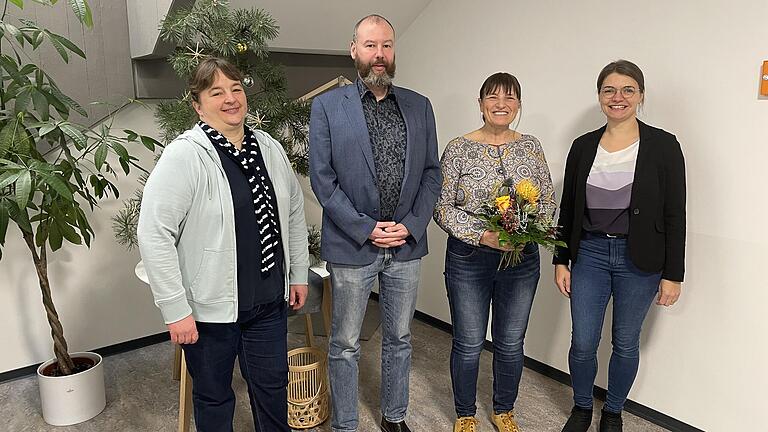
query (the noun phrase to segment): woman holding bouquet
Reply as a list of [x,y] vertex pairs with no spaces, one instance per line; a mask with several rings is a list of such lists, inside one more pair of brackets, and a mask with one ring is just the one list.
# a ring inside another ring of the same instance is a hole
[[679,299],[684,271],[684,248],[686,227],[685,206],[686,193],[684,161],[680,146],[674,135],[639,121],[635,113],[644,100],[644,78],[640,68],[625,59],[608,64],[600,73],[597,82],[598,101],[607,121],[605,126],[581,136],[573,142],[567,159],[559,220],[561,239],[568,245],[557,249],[553,262],[555,266],[555,281],[562,294],[570,299],[573,330],[569,361],[575,405],[562,431],[567,432],[587,432],[592,419],[592,391],[597,369],[597,351],[608,301],[613,296],[612,353],[609,366],[607,398],[601,414],[599,432],[622,431],[621,412],[638,370],[640,333],[643,321],[654,298],[658,305],[671,306]]
[[553,189],[550,174],[541,145],[536,137],[509,128],[521,110],[521,91],[519,81],[511,74],[499,72],[488,77],[480,89],[478,101],[484,124],[481,128],[449,142],[442,157],[441,166],[444,178],[442,189],[433,218],[448,235],[445,268],[445,279],[453,327],[453,338],[450,367],[457,418],[453,431],[476,431],[476,388],[479,360],[485,339],[490,306],[493,305],[492,333],[494,352],[493,423],[500,432],[515,432],[519,430],[513,412],[523,366],[523,342],[530,312],[540,273],[538,246],[532,242],[524,246],[519,263],[511,266],[501,266],[504,254],[511,250],[510,245],[499,241],[499,232],[490,230],[482,215],[485,207],[494,200],[496,189],[504,182],[516,184],[525,180],[530,189],[526,193],[542,215],[550,215],[554,212]]

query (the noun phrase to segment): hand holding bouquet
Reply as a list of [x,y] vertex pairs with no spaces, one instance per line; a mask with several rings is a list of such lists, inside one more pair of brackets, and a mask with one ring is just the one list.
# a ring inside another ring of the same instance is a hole
[[522,253],[526,244],[532,242],[541,245],[553,253],[555,246],[566,246],[564,242],[557,240],[557,226],[551,217],[543,212],[539,205],[540,190],[530,180],[525,179],[515,184],[511,178],[501,183],[496,189],[493,201],[483,206],[478,217],[485,221],[487,231],[497,232],[499,237],[499,246],[511,249],[504,252],[499,266],[499,270],[518,264],[522,259]]

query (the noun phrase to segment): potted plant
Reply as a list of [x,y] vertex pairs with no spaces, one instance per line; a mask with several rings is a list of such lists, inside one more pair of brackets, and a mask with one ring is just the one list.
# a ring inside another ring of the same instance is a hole
[[[96,416],[105,406],[102,360],[96,353],[69,353],[63,330],[53,300],[51,285],[48,275],[48,253],[57,251],[66,243],[89,245],[94,233],[82,204],[87,204],[92,212],[101,200],[111,195],[118,196],[119,192],[112,180],[121,172],[127,175],[132,167],[140,169],[126,145],[139,142],[152,152],[159,143],[151,138],[125,129],[119,136],[112,133],[109,121],[95,126],[85,126],[70,118],[71,112],[87,118],[87,112],[63,91],[41,67],[30,60],[28,53],[49,42],[66,63],[73,54],[85,58],[84,52],[69,40],[25,19],[12,23],[6,19],[9,3],[23,9],[24,0],[1,0],[0,22],[0,120],[0,260],[10,221],[16,224],[29,250],[38,278],[45,310],[51,329],[55,358],[40,365],[38,372],[43,416],[46,422],[55,425],[74,424]],[[81,24],[92,27],[92,14],[86,0],[67,0]],[[58,0],[33,0],[39,4],[54,5]],[[119,169],[112,165],[116,159]]]

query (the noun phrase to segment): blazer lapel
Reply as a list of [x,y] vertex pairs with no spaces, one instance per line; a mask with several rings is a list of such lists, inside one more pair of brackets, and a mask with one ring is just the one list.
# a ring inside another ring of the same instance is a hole
[[393,86],[392,89],[397,99],[397,103],[404,120],[406,128],[406,148],[404,168],[403,179],[401,186],[401,196],[403,195],[402,191],[405,190],[407,180],[412,167],[410,166],[413,159],[411,156],[412,148],[415,143],[415,127],[416,121],[413,115],[410,102],[397,88]]
[[367,164],[375,178],[376,172],[370,139],[361,101],[356,85],[353,83],[345,87],[343,106],[351,125],[350,130],[354,139],[360,146]]
[[650,155],[651,145],[648,134],[647,125],[639,120],[637,120],[638,124],[639,135],[638,152],[635,167],[631,196],[631,203],[630,205],[633,209],[636,205],[636,197],[638,197],[638,184],[644,180],[643,174]]

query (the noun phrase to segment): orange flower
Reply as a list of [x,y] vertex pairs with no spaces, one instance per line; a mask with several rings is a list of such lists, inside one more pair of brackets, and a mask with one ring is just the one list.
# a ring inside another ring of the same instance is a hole
[[495,198],[495,202],[496,206],[502,214],[506,213],[511,204],[510,196],[509,195],[506,195]]

